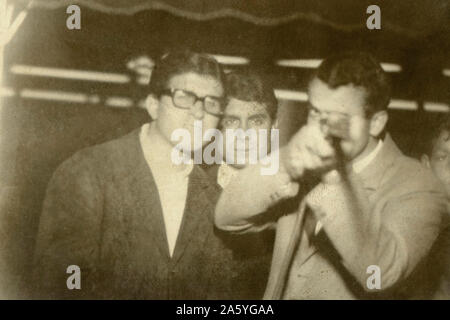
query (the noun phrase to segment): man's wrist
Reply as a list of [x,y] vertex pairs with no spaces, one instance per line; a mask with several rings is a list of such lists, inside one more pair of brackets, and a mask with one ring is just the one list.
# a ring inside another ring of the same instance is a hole
[[292,180],[296,180],[302,176],[303,174],[303,168],[301,164],[301,160],[299,159],[292,159],[292,157],[290,153],[289,146],[280,149],[280,170],[282,170],[288,174],[291,178]]
[[340,172],[335,169],[323,174],[322,176],[322,182],[325,184],[330,185],[339,184],[341,181],[342,183],[342,176]]

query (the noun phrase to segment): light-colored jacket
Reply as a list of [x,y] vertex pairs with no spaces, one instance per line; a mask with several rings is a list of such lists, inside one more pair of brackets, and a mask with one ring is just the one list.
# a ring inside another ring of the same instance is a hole
[[[418,162],[403,155],[388,134],[382,148],[374,160],[360,174],[350,173],[348,183],[319,184],[309,191],[304,190],[304,186],[300,187],[306,195],[300,197],[298,209],[286,213],[276,220],[277,231],[270,274],[264,299],[362,299],[381,298],[398,299],[431,297],[435,291],[429,274],[438,277],[440,272],[427,264],[430,252],[443,226],[442,220],[446,212],[446,199],[438,183],[429,171]],[[222,193],[216,207],[215,223],[221,229],[237,232],[258,231],[272,225],[265,219],[260,219],[258,214],[273,206],[272,196],[281,186],[281,177],[260,175],[257,167],[249,167],[241,172]],[[367,285],[368,279],[374,272],[372,268],[379,268],[381,277],[380,290]],[[318,234],[316,228],[318,219],[322,227]],[[281,169],[278,175],[285,174]]]

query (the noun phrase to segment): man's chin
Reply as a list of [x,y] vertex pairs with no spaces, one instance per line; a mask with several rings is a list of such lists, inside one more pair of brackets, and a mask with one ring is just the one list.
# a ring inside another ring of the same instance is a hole
[[247,163],[243,164],[230,164],[230,166],[236,169],[242,169],[246,167],[247,165]]

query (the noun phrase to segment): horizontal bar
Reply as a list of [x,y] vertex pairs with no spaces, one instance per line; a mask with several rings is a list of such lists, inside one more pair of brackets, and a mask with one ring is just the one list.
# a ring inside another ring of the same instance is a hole
[[[281,60],[277,60],[275,63],[276,65],[284,67],[305,68],[317,68],[323,60],[321,59],[283,59]],[[383,69],[387,72],[399,72],[403,69],[400,65],[392,63],[388,63],[382,62],[381,65]]]
[[211,54],[211,56],[215,58],[220,64],[231,65],[244,65],[249,63],[249,59],[245,58],[246,57],[233,56],[219,55],[215,55]]
[[280,89],[276,89],[274,90],[276,98],[279,99],[297,101],[305,102],[308,101],[308,97],[306,92],[288,90]]
[[449,112],[450,110],[450,108],[448,104],[435,102],[425,102],[424,105],[424,109],[425,111],[434,112]]
[[418,110],[418,103],[414,101],[398,99],[392,99],[388,107],[389,109],[408,110]]
[[77,80],[82,80],[103,82],[118,83],[126,83],[130,82],[130,78],[126,75],[121,74],[79,70],[45,67],[40,67],[25,65],[13,65],[10,70],[13,74],[47,77],[59,78]]

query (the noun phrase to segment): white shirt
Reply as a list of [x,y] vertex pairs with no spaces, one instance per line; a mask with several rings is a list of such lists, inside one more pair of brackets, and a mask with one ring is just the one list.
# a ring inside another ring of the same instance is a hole
[[149,124],[144,124],[141,129],[140,136],[140,141],[143,151],[145,159],[153,175],[161,203],[170,256],[173,255],[183,216],[186,202],[189,176],[193,168],[193,163],[177,165],[172,163],[171,158],[172,146],[158,133],[154,123]]
[[373,150],[365,157],[359,160],[352,164],[353,171],[356,173],[359,173],[363,171],[374,159],[377,155],[381,149],[383,145],[383,142],[380,138],[377,145],[374,150]]
[[225,188],[229,183],[233,177],[237,174],[239,169],[237,169],[225,163],[223,163],[219,166],[217,178],[217,183],[223,188]]

